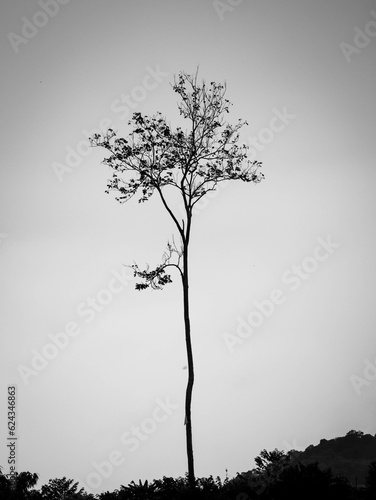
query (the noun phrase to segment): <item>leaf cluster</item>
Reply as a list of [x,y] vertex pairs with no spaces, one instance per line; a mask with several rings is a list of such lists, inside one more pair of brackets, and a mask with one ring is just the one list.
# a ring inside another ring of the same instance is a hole
[[157,266],[157,268],[149,272],[149,267],[145,270],[140,270],[137,264],[131,266],[134,271],[134,276],[142,278],[144,282],[135,284],[136,290],[143,290],[150,287],[153,289],[162,289],[162,287],[168,283],[172,283],[170,275],[165,273],[165,267],[162,265]]
[[181,115],[189,121],[189,128],[184,132],[180,126],[174,129],[160,112],[150,117],[136,111],[128,123],[133,129],[127,138],[118,137],[114,130],[110,129],[104,134],[95,134],[91,139],[91,145],[105,148],[111,154],[102,162],[112,168],[112,177],[108,182],[106,193],[113,190],[118,193],[117,200],[123,204],[139,192],[139,202],[146,202],[156,191],[162,194],[163,187],[170,186],[178,189],[184,200],[186,209],[190,210],[207,192],[214,189],[219,182],[226,180],[241,180],[245,182],[260,182],[264,176],[259,172],[261,162],[247,160],[247,146],[238,144],[240,128],[247,122],[240,120],[234,126],[224,120],[224,115],[229,112],[230,102],[225,98],[226,86],[212,81],[208,87],[205,82],[199,83],[197,77],[181,72],[173,85],[173,89],[180,97],[178,108]]
[[[161,264],[154,269],[150,271],[148,265],[145,270],[141,270],[136,263],[130,266],[129,266],[133,271],[135,277],[141,278],[144,281],[140,283],[136,283],[135,288],[137,290],[143,290],[150,287],[155,290],[160,290],[165,285],[172,282],[170,274],[165,273],[168,267],[176,267],[183,277],[183,272],[180,263],[183,253],[182,249],[179,250],[176,245],[174,239],[172,243],[168,242],[167,245],[167,249],[163,255]],[[172,262],[172,257],[176,257],[175,262]]]

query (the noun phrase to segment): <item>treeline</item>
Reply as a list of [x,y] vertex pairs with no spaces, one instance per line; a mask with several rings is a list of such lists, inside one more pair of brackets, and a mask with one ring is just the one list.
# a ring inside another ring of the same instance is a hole
[[[186,477],[157,479],[150,482],[133,482],[112,492],[105,492],[95,495],[87,492],[71,479],[63,478],[49,480],[48,484],[42,485],[40,489],[35,489],[39,478],[36,473],[22,472],[10,478],[0,471],[0,500],[166,500],[318,500],[376,500],[376,455],[374,446],[376,438],[366,436],[358,431],[350,431],[345,437],[332,440],[321,440],[317,447],[310,446],[303,452],[291,451],[287,453],[276,449],[269,452],[263,449],[255,459],[256,468],[237,474],[235,478],[222,480],[218,477],[198,478],[193,491]],[[352,460],[353,466],[348,477],[343,472],[335,473],[326,464],[331,461],[339,467],[343,458],[343,454],[347,460],[345,465],[346,472]],[[354,479],[354,471],[366,471],[359,482],[356,475]],[[309,456],[317,458],[324,455],[324,464],[317,460],[309,462]],[[364,457],[372,459],[364,470]],[[360,462],[362,468],[357,467]]]
[[284,453],[277,450],[270,452],[263,451],[265,459],[268,455],[273,459],[269,464],[269,472],[262,475],[261,471],[255,469],[245,474],[238,474],[235,478],[222,481],[213,477],[197,479],[195,491],[191,490],[187,478],[171,478],[165,477],[161,480],[148,481],[136,483],[132,482],[112,492],[105,492],[95,495],[85,492],[83,488],[79,489],[78,484],[71,479],[64,478],[51,480],[39,489],[35,489],[38,478],[38,474],[27,472],[19,472],[12,483],[5,475],[0,473],[0,500],[7,500],[166,500],[201,500],[311,500],[376,500],[376,461],[370,464],[365,486],[355,487],[343,476],[334,476],[329,469],[320,469],[318,463],[304,465],[298,462],[293,465],[284,465],[282,470],[276,470],[275,454]]

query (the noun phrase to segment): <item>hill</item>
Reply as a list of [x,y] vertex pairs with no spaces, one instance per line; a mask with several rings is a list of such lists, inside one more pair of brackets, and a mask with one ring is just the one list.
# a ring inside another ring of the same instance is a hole
[[328,440],[322,438],[317,446],[310,445],[302,452],[293,451],[293,455],[296,460],[306,465],[313,462],[319,462],[320,469],[331,468],[334,475],[342,475],[348,478],[351,484],[360,486],[365,484],[365,480],[370,462],[376,461],[376,437],[362,432],[352,430],[344,436]]

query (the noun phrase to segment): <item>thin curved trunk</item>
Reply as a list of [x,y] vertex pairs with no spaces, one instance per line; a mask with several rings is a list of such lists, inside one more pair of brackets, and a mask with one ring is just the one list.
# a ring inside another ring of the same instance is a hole
[[190,322],[189,307],[189,291],[188,268],[188,241],[186,240],[184,244],[184,263],[182,279],[183,289],[184,322],[185,328],[185,336],[187,353],[188,367],[188,379],[186,391],[185,408],[186,441],[187,448],[188,468],[188,478],[189,482],[192,487],[195,485],[194,460],[193,455],[192,432],[191,411],[192,392],[194,381],[194,372]]

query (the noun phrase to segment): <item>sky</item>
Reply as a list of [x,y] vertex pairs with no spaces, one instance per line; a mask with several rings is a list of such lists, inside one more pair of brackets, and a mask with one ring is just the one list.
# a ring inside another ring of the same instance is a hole
[[227,82],[227,97],[233,104],[228,119],[234,124],[240,117],[250,124],[242,130],[240,140],[249,146],[249,156],[262,162],[265,179],[259,185],[235,182],[224,185],[198,206],[193,223],[190,260],[192,336],[196,377],[192,405],[193,437],[196,476],[231,476],[254,467],[254,459],[262,449],[298,449],[357,430],[376,434],[375,253],[375,156],[376,2],[372,0],[242,0],[139,0],[135,2],[115,0],[15,0],[1,6],[1,103],[0,260],[1,340],[0,465],[9,473],[8,386],[17,387],[17,468],[40,474],[39,487],[53,478],[69,477],[94,494],[140,480],[184,476],[187,469],[184,420],[184,403],[187,372],[179,276],[162,291],[136,291],[128,263],[157,265],[175,228],[156,197],[141,205],[135,199],[122,205],[104,191],[111,171],[101,163],[107,152],[88,146],[87,135],[112,127],[123,137],[131,131],[127,123],[133,111],[151,115],[160,110],[174,126],[181,124],[171,84],[179,71],[196,72],[206,81]]

